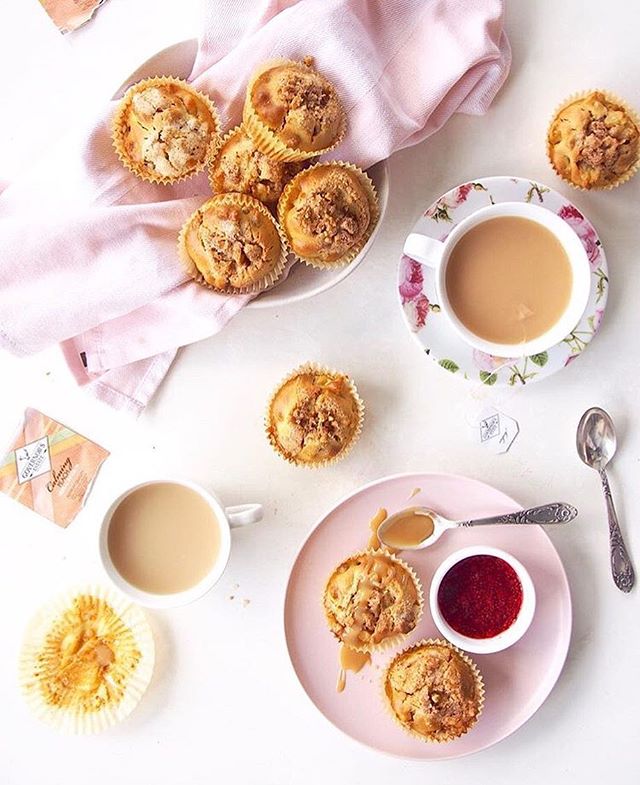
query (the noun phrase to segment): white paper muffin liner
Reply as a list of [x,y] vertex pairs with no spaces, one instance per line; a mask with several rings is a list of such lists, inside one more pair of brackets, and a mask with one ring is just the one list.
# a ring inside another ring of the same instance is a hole
[[[141,609],[132,603],[123,595],[108,586],[89,584],[69,589],[41,608],[27,626],[19,659],[18,671],[20,687],[29,706],[37,718],[45,722],[57,730],[69,734],[94,734],[99,733],[123,721],[137,706],[149,684],[154,666],[154,644],[151,630],[147,620]],[[95,711],[84,711],[78,708],[56,707],[46,703],[42,695],[39,681],[36,675],[39,655],[43,648],[47,636],[56,620],[73,605],[73,600],[81,595],[90,596],[101,600],[109,605],[132,634],[140,657],[134,671],[128,676],[122,697],[117,703],[109,703]]]

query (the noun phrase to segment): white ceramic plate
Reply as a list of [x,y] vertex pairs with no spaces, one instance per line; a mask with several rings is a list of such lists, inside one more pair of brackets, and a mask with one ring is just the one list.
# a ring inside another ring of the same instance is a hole
[[[276,307],[307,299],[328,290],[346,278],[363,261],[376,237],[386,212],[388,197],[388,168],[385,160],[371,167],[367,171],[377,190],[380,208],[380,217],[371,237],[362,251],[348,266],[333,270],[319,270],[299,263],[293,264],[286,278],[271,289],[262,293],[247,306],[253,308]],[[131,74],[126,78],[114,94],[114,99],[119,98],[130,85],[144,78],[159,75],[171,75],[181,78],[187,78],[191,72],[197,50],[197,40],[191,39],[174,44],[157,53],[143,63]]]

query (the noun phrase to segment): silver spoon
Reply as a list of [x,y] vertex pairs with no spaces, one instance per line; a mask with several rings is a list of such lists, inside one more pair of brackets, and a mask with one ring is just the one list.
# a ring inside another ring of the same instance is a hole
[[607,412],[598,407],[592,407],[584,413],[577,428],[576,445],[579,456],[585,464],[599,472],[606,501],[609,527],[611,568],[614,582],[621,591],[628,592],[632,589],[635,581],[634,571],[620,529],[605,468],[615,454],[617,443],[613,422]]
[[[436,542],[445,531],[454,528],[489,525],[556,524],[568,523],[576,517],[578,513],[576,508],[566,503],[556,502],[512,513],[471,520],[459,521],[452,521],[426,507],[413,507],[402,510],[388,517],[380,526],[377,532],[378,538],[385,545],[403,550],[419,550],[429,547]],[[388,542],[385,538],[394,522],[411,514],[429,517],[433,524],[433,532],[418,543],[407,545],[401,545]]]

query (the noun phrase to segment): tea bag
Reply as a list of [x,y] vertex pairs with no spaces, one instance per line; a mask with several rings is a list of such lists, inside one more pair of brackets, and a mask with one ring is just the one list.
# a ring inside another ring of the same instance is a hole
[[35,409],[27,408],[21,426],[8,452],[0,461],[0,492],[4,493],[60,526],[65,528],[72,522],[84,504],[101,465],[110,453],[95,443]]

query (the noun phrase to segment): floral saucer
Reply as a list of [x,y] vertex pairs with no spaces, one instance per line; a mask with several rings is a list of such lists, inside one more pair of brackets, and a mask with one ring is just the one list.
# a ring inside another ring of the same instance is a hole
[[570,363],[584,351],[599,329],[607,302],[608,270],[604,251],[594,227],[584,215],[564,196],[544,185],[521,178],[498,176],[468,182],[451,189],[428,208],[411,230],[442,241],[459,222],[477,210],[492,204],[516,201],[538,204],[554,212],[567,222],[580,238],[586,251],[591,269],[591,291],[585,312],[573,331],[560,342],[547,351],[527,357],[512,359],[492,356],[469,347],[452,328],[436,301],[434,270],[403,255],[399,264],[398,293],[407,325],[427,354],[447,371],[488,385],[524,385],[551,375]]

